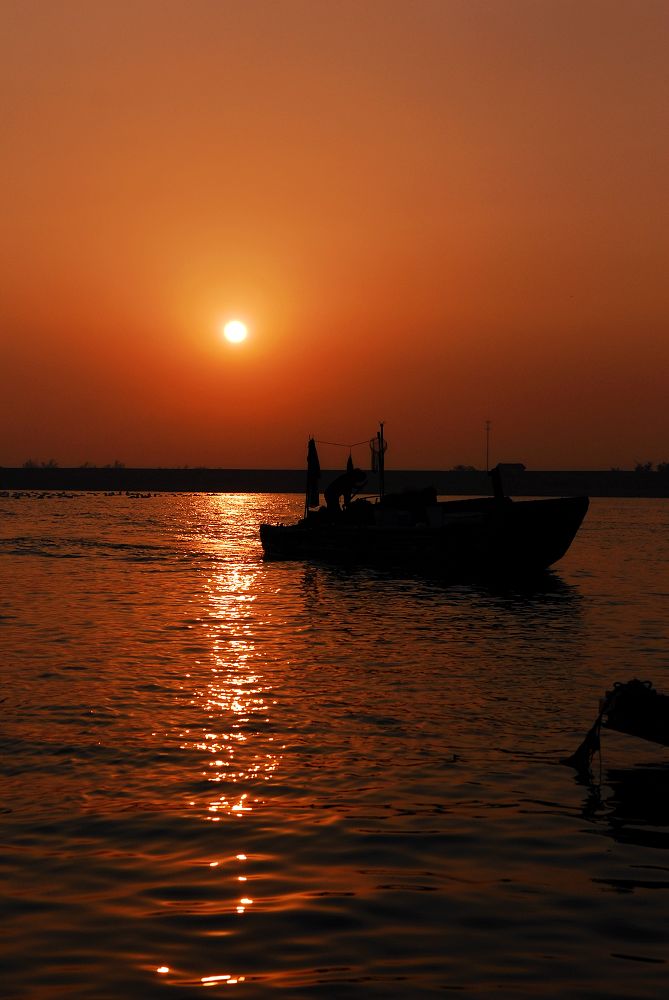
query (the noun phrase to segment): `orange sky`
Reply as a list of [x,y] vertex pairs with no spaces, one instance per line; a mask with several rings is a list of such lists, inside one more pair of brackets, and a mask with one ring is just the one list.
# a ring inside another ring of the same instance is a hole
[[[0,466],[53,458],[62,465],[95,464],[296,467],[303,463],[307,435],[343,442],[368,438],[385,419],[390,467],[439,468],[484,462],[484,420],[492,420],[491,460],[522,461],[530,468],[602,468],[669,459],[669,238],[669,5],[663,0],[103,0],[3,0],[0,10],[0,103],[3,143],[0,165],[0,331],[2,355]],[[231,316],[247,320],[251,335],[242,346],[223,343],[218,326]],[[342,456],[325,451],[323,465],[338,465]]]

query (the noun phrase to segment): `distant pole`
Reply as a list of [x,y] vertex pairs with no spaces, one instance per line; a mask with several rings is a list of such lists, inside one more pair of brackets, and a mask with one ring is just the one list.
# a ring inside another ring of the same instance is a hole
[[490,433],[491,421],[486,419],[485,424],[485,466],[486,472],[489,472],[489,449]]

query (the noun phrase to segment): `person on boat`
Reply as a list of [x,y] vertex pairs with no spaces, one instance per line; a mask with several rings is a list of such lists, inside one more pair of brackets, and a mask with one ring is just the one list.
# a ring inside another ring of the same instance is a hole
[[366,483],[366,475],[361,469],[352,467],[352,462],[345,472],[334,480],[324,491],[324,495],[328,512],[335,513],[341,510],[339,501],[342,497],[344,510],[348,507],[354,494]]

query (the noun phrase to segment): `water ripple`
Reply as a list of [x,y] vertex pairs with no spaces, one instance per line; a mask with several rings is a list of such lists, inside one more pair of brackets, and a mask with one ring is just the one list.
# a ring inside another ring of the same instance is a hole
[[245,997],[430,997],[458,991],[477,998],[530,996],[654,1000],[666,988],[665,920],[669,865],[669,768],[664,751],[606,733],[601,775],[589,784],[557,764],[592,724],[599,696],[614,681],[636,675],[667,683],[667,590],[658,583],[669,552],[665,507],[652,501],[594,502],[580,538],[558,569],[529,590],[444,585],[420,578],[261,560],[256,524],[298,515],[302,501],[293,497],[176,495],[138,504],[125,497],[79,496],[44,504],[32,496],[0,498],[7,530],[0,540],[0,625],[4,670],[0,738],[4,993],[7,998],[200,997],[203,990],[236,990]]

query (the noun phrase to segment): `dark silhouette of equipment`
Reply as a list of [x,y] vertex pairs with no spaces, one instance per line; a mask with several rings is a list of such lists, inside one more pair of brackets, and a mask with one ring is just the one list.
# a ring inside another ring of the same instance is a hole
[[360,468],[349,468],[339,476],[324,490],[324,494],[328,511],[340,511],[339,501],[342,497],[344,509],[348,507],[354,494],[359,491],[366,481],[365,473]]

